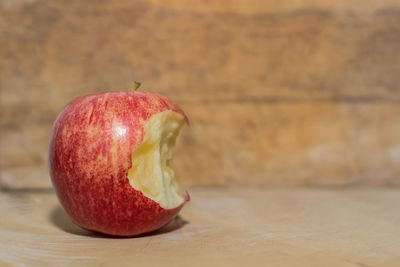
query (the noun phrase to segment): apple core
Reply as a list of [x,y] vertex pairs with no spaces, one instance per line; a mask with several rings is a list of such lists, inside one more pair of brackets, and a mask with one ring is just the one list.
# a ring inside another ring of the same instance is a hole
[[176,139],[182,127],[185,123],[184,117],[176,112],[168,110],[153,115],[145,124],[143,142],[132,152],[132,166],[128,171],[128,177],[130,185],[135,189],[143,193],[143,195],[158,203],[162,208],[169,209],[175,208],[183,203],[184,200],[179,191],[179,187],[174,178],[175,175],[172,164],[172,157]]

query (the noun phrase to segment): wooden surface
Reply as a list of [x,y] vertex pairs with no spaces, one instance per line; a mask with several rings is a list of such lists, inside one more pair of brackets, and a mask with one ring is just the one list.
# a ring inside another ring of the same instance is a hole
[[108,90],[127,90],[136,79],[142,82],[142,90],[156,91],[170,97],[183,107],[191,119],[192,127],[184,131],[175,162],[178,177],[184,184],[318,185],[358,184],[371,185],[399,185],[400,161],[400,92],[399,88],[400,66],[400,2],[393,0],[372,1],[316,0],[263,1],[259,0],[188,1],[178,0],[51,1],[39,0],[2,0],[0,4],[0,184],[4,187],[50,187],[47,171],[47,147],[51,124],[63,106],[77,96]]
[[36,192],[16,191],[0,194],[0,266],[192,266],[373,266],[398,266],[400,259],[400,215],[398,206],[400,195],[398,190],[384,189],[325,190],[301,189],[264,190],[244,188],[195,188],[190,190],[192,201],[185,206],[179,218],[162,230],[151,235],[134,238],[109,238],[84,231],[73,225],[60,207],[53,192],[49,191]]

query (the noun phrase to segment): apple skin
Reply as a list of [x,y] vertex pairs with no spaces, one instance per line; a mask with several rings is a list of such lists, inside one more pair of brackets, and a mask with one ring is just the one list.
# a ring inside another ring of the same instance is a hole
[[166,97],[154,93],[144,92],[110,92],[80,97],[72,101],[61,111],[53,125],[49,147],[49,169],[52,182],[62,206],[74,223],[85,229],[115,236],[133,236],[154,231],[169,223],[178,213],[186,201],[190,199],[188,194],[184,195],[185,202],[174,209],[164,209],[156,202],[145,196],[130,185],[127,176],[128,169],[131,168],[131,155],[135,148],[142,142],[144,135],[144,124],[152,115],[167,110],[171,110],[181,114],[188,123],[188,118],[178,106]]

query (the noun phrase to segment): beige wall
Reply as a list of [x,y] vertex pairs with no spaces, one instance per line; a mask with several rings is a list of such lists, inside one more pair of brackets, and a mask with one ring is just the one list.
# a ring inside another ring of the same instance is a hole
[[47,144],[51,125],[57,114],[66,103],[80,95],[110,90],[127,90],[135,79],[142,82],[142,90],[158,91],[179,103],[190,117],[192,125],[183,132],[176,153],[175,165],[179,180],[189,185],[207,184],[296,185],[341,185],[345,184],[400,185],[400,5],[398,1],[313,1],[263,1],[259,0],[185,1],[181,0],[103,1],[75,1],[5,0],[0,2],[0,26],[1,146],[0,185],[14,187],[49,187],[47,168]]

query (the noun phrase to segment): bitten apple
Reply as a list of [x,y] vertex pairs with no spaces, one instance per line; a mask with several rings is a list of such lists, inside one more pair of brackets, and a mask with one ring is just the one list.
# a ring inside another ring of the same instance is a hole
[[178,213],[189,197],[187,193],[182,195],[174,178],[174,172],[172,168],[172,150],[181,127],[188,122],[188,118],[180,108],[169,99],[158,94],[146,92],[126,91],[128,92],[110,92],[79,97],[68,104],[61,112],[54,123],[50,140],[49,153],[50,175],[58,197],[63,207],[74,223],[85,229],[117,236],[132,236],[157,230],[172,220]]

